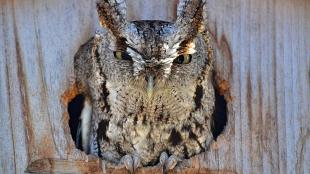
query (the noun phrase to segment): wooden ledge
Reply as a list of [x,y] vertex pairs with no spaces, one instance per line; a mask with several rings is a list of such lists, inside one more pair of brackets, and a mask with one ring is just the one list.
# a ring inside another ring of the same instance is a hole
[[[109,173],[118,174],[129,173],[125,168],[119,168],[103,164],[100,159],[94,159],[87,161],[75,161],[56,159],[46,158],[48,159],[43,159],[37,160],[31,163],[27,168],[26,173],[87,173],[98,174]],[[189,174],[232,174],[236,172],[221,170],[212,170],[204,168],[187,168],[185,169],[176,169],[175,171],[171,171],[170,173]],[[161,173],[161,166],[156,166],[152,167],[148,167],[140,168],[137,172],[137,174],[156,174]]]

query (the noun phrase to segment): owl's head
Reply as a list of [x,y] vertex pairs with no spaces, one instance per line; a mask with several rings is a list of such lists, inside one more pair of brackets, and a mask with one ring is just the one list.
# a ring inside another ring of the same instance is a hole
[[194,55],[203,48],[197,48],[197,44],[196,38],[199,32],[203,30],[203,9],[205,2],[204,0],[180,0],[177,10],[177,18],[174,23],[161,21],[127,21],[125,0],[100,0],[97,4],[97,9],[99,16],[100,24],[107,30],[111,40],[109,48],[114,59],[114,64],[121,64],[126,66],[126,70],[120,68],[121,73],[128,74],[128,68],[130,69],[132,77],[139,79],[144,79],[148,93],[152,93],[153,87],[158,83],[164,81],[169,78],[178,77],[182,80],[182,76],[194,76],[199,73],[192,69],[201,69],[196,65],[201,62],[198,55]]

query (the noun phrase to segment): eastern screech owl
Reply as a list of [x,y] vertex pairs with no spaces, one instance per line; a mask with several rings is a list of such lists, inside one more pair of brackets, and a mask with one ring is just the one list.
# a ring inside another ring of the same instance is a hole
[[212,82],[212,62],[208,57],[208,45],[202,34],[204,30],[203,11],[205,0],[180,0],[177,11],[177,18],[174,23],[159,21],[128,21],[126,15],[126,5],[124,0],[102,0],[96,3],[101,25],[107,30],[99,34],[82,46],[76,55],[74,61],[76,80],[80,93],[86,97],[84,108],[81,115],[82,124],[81,129],[84,150],[88,153],[97,154],[103,159],[118,164],[123,164],[132,172],[140,165],[144,166],[157,164],[158,160],[163,166],[164,171],[174,168],[179,160],[190,157],[204,151],[212,139],[212,134],[210,129],[211,118],[214,108],[214,90]]

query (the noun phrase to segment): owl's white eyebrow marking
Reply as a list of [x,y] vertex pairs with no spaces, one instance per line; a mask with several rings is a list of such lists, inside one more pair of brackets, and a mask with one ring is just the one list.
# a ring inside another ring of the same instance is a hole
[[195,46],[196,48],[196,45],[194,41],[190,42],[188,45],[187,43],[185,50],[186,48],[186,53],[189,54],[194,54],[196,51]]
[[126,51],[131,57],[132,55],[132,60],[136,62],[138,62],[145,63],[145,62],[141,54],[138,53],[140,52],[136,52],[136,51],[131,48],[133,47],[127,47]]
[[178,44],[173,45],[171,49],[168,44],[164,44],[163,47],[166,51],[166,55],[169,57],[174,57],[172,58],[177,57],[178,53],[177,54],[177,50],[179,47],[180,43],[176,43]]
[[142,56],[143,57],[145,57],[145,55],[140,52],[136,49],[128,44],[126,44],[127,48],[128,50],[128,48],[135,52],[136,53]]
[[196,47],[196,45],[194,41],[190,42],[182,46],[180,46],[176,49],[178,49],[178,53],[181,54],[192,54],[196,53],[195,45]]
[[176,57],[168,57],[159,61],[164,64],[168,64],[172,63],[175,58]]

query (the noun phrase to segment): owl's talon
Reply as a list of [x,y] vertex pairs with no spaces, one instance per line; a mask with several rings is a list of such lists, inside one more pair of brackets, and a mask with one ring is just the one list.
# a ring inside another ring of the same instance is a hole
[[169,172],[167,171],[173,170],[177,164],[179,160],[179,158],[174,155],[171,155],[168,159],[168,154],[166,152],[162,152],[160,156],[160,163],[162,166],[163,174],[165,174]]
[[160,159],[159,160],[161,165],[164,166],[164,165],[168,158],[168,154],[166,152],[162,152],[160,156]]
[[129,155],[124,155],[126,156],[122,157],[121,161],[129,172],[132,173],[134,172],[133,167],[133,160],[131,156]]
[[177,164],[179,160],[175,155],[170,156],[167,160],[166,163],[165,167],[166,165],[166,170],[168,171],[174,169]]
[[124,155],[126,156],[122,157],[121,161],[125,166],[128,171],[132,174],[136,172],[137,168],[140,167],[140,158],[138,156],[134,155],[133,156],[131,155]]
[[139,157],[137,155],[133,155],[132,157],[133,159],[133,163],[134,173],[137,169],[138,168],[141,166],[141,162]]

